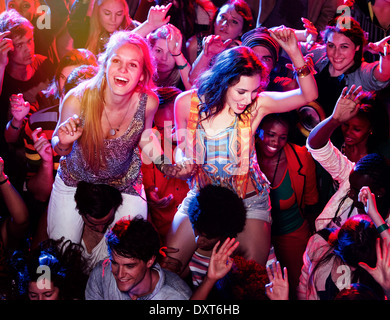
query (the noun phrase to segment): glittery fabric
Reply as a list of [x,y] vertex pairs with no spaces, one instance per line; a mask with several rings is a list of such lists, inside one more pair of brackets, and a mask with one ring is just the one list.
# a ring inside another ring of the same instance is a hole
[[125,133],[117,138],[104,140],[104,154],[107,165],[96,172],[91,169],[84,158],[80,146],[76,141],[73,145],[72,151],[68,155],[61,157],[58,173],[67,186],[77,187],[78,181],[85,181],[96,184],[107,184],[113,186],[123,193],[134,195],[140,195],[142,187],[142,174],[140,169],[142,162],[138,145],[142,133],[144,129],[145,111],[147,99],[147,95],[143,94],[133,119]]

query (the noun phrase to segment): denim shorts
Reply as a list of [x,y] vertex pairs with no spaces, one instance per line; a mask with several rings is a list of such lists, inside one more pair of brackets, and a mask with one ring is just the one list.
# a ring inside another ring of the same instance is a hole
[[271,212],[271,207],[269,194],[266,190],[261,194],[256,194],[248,198],[242,199],[247,209],[247,213],[246,215],[247,219],[256,219],[265,221],[271,224],[272,223]]
[[[246,215],[247,219],[256,219],[265,221],[272,224],[271,211],[271,207],[269,195],[267,191],[264,191],[263,194],[255,194],[255,195],[245,199],[243,199],[244,204],[248,210]],[[181,204],[179,205],[177,213],[184,214],[188,215],[188,208],[191,201],[197,194],[196,190],[191,189],[187,194],[187,195],[183,200]]]

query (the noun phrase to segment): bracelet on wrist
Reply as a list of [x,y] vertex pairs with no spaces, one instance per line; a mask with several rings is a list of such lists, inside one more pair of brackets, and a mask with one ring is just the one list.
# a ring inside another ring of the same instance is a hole
[[294,66],[294,74],[299,77],[301,78],[305,77],[311,73],[311,71],[308,65],[306,64],[305,63],[302,67],[296,68]]
[[181,70],[185,68],[186,66],[187,68],[188,62],[186,62],[186,64],[181,66],[177,65],[177,69]]
[[167,173],[167,169],[169,172],[169,167],[173,166],[170,159],[164,156],[166,155],[163,154],[159,156],[154,160],[154,163],[156,167],[160,172],[164,174],[164,177]]
[[1,181],[0,184],[1,185],[5,184],[8,180],[9,181],[8,175],[7,177],[5,174],[5,180]]
[[379,234],[388,229],[389,229],[389,226],[385,223],[376,228]]
[[174,57],[176,57],[181,55],[183,53],[181,52],[178,54],[170,54]]
[[11,128],[13,128],[15,130],[19,130],[20,128],[21,127],[17,127],[14,125],[13,124],[11,119],[10,122],[9,121]]

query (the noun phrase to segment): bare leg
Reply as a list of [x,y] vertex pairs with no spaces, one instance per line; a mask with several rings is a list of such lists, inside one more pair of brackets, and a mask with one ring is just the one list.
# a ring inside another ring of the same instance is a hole
[[[179,212],[177,212],[172,223],[172,226],[166,237],[166,244],[168,248],[167,257],[163,263],[163,267],[176,273],[184,277],[183,272],[186,268],[193,254],[196,249],[196,245],[195,238],[193,231],[192,226],[187,215]],[[177,251],[174,249],[178,249]]]
[[265,221],[256,219],[247,219],[245,227],[243,231],[238,235],[237,239],[240,243],[238,249],[239,253],[243,255],[244,258],[248,260],[252,259],[265,267],[267,261],[270,249],[271,241],[271,224]]

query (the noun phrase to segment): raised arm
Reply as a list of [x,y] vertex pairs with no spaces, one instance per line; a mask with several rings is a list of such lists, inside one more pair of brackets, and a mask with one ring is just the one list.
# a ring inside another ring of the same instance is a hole
[[272,31],[270,31],[271,36],[276,40],[289,56],[293,64],[298,81],[299,87],[298,89],[282,92],[271,92],[267,91],[260,93],[255,102],[255,109],[257,112],[254,122],[254,128],[258,126],[264,116],[270,113],[274,113],[291,111],[312,101],[318,97],[318,91],[316,83],[310,68],[306,62],[298,45],[298,42],[293,29],[287,28],[283,26]]
[[149,10],[147,19],[136,28],[131,31],[134,32],[144,37],[145,37],[151,32],[166,24],[170,21],[170,16],[166,16],[169,10],[172,5],[172,2],[165,6],[164,5],[158,6],[160,5],[152,6]]
[[353,84],[350,89],[346,87],[343,90],[337,102],[333,111],[332,115],[325,119],[321,122],[310,132],[307,142],[310,148],[315,149],[320,149],[326,145],[335,129],[341,125],[344,122],[350,119],[357,114],[359,106],[358,104],[360,99],[361,86],[357,88]]
[[6,31],[2,33],[0,33],[0,95],[2,91],[3,82],[4,78],[5,69],[8,63],[8,52],[13,50],[13,43],[11,39],[7,38],[6,38],[10,33],[10,31]]
[[56,128],[53,133],[52,139],[51,141],[53,149],[61,156],[66,155],[70,153],[74,142],[82,135],[83,129],[80,125],[81,123],[79,116],[81,108],[80,102],[78,98],[71,93],[73,92],[71,89],[65,97],[60,107],[60,113],[58,122]]
[[390,46],[388,42],[389,40],[390,42],[390,36],[388,36],[383,39],[375,43],[369,43],[369,48],[373,51],[380,54],[380,58],[378,67],[374,69],[374,74],[375,78],[379,81],[385,82],[389,80],[390,78]]
[[185,179],[191,172],[193,168],[190,166],[186,166],[183,164],[172,164],[168,158],[169,157],[165,157],[160,143],[157,138],[152,129],[153,121],[155,113],[158,107],[158,98],[154,93],[154,97],[148,100],[145,117],[145,128],[143,132],[139,143],[139,147],[141,148],[143,155],[147,157],[149,161],[149,163],[153,162],[160,171],[167,176]]
[[5,202],[7,208],[10,214],[10,216],[6,218],[4,222],[0,227],[0,236],[6,248],[10,249],[12,251],[14,245],[25,236],[27,232],[28,222],[29,216],[27,207],[19,193],[16,191],[8,179],[4,172],[4,161],[0,156],[0,193]]
[[33,194],[34,198],[42,202],[48,201],[52,190],[52,186],[54,181],[54,177],[53,154],[52,147],[45,134],[46,133],[42,133],[42,128],[36,128],[32,133],[32,138],[34,143],[34,147],[38,153],[41,158],[41,163],[39,167],[38,172],[27,181],[27,189]]
[[176,65],[179,69],[180,75],[183,83],[186,90],[189,90],[192,86],[189,80],[189,74],[191,69],[191,65],[190,65],[181,51],[182,47],[182,42],[183,38],[180,30],[171,24],[167,25],[169,32],[167,39],[166,37],[167,46],[171,54],[175,61]]
[[28,114],[30,110],[30,103],[24,100],[22,93],[15,95],[16,94],[11,95],[10,100],[10,110],[13,117],[7,124],[6,128],[4,133],[5,139],[8,143],[13,143],[17,141],[22,130],[21,130],[24,125],[24,119]]
[[208,269],[207,274],[202,283],[199,287],[193,294],[189,300],[206,300],[210,292],[217,281],[225,276],[231,269],[233,264],[233,259],[229,256],[238,248],[239,242],[235,242],[235,238],[227,238],[218,250],[220,244],[219,240],[214,247],[212,251],[210,262]]

